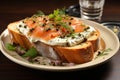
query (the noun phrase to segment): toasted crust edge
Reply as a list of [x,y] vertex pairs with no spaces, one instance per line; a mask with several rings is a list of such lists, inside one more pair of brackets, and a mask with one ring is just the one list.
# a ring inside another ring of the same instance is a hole
[[30,49],[33,45],[32,44],[27,38],[27,37],[19,32],[16,28],[16,27],[19,22],[13,22],[15,23],[10,23],[7,28],[8,28],[9,34],[10,32],[11,41],[16,44],[18,44],[22,47],[26,49]]

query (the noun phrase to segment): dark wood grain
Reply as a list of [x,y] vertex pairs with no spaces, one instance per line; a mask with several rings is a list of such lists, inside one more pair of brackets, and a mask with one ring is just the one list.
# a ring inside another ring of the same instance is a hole
[[[38,70],[27,68],[17,64],[11,61],[7,58],[0,52],[0,80],[49,80],[57,79],[62,80],[64,79],[69,80],[67,79],[74,80],[112,80],[120,80],[120,51],[118,51],[118,53],[107,62],[103,64],[83,70],[74,71],[68,72],[53,72]],[[68,7],[75,4],[78,4],[78,0],[7,0],[9,1],[5,0],[4,1],[0,1],[0,33],[2,33],[6,28],[9,23],[20,20],[35,13],[37,10],[41,10],[45,12],[47,14],[51,12],[55,9],[59,8]],[[106,0],[103,14],[102,21],[120,21],[120,0]]]

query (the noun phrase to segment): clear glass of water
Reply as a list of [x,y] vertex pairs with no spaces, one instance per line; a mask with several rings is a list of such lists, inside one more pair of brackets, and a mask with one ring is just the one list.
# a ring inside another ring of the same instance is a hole
[[105,2],[105,0],[79,0],[80,8],[80,13],[81,11],[80,15],[81,13],[81,18],[90,20],[98,22],[102,21],[101,20],[102,15],[103,11],[103,7]]

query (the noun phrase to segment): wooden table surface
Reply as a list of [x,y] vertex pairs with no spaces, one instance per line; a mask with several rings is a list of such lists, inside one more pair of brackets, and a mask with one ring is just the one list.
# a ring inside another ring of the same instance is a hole
[[[53,72],[38,70],[27,68],[23,66],[17,64],[11,61],[2,54],[2,52],[0,52],[0,80],[46,80],[50,79],[51,80],[56,79],[62,80],[64,79],[69,80],[67,79],[74,80],[112,80],[120,80],[120,51],[118,51],[118,53],[114,56],[107,62],[101,65],[96,66],[88,69],[75,71],[69,72]],[[67,8],[72,5],[78,4],[78,0],[7,0],[1,0],[0,5],[0,33],[2,33],[6,28],[9,23],[20,20],[26,17],[30,16],[36,12],[37,10],[41,10],[48,14],[54,10],[54,9],[66,7]],[[120,0],[106,0],[103,14],[102,21],[120,21]]]

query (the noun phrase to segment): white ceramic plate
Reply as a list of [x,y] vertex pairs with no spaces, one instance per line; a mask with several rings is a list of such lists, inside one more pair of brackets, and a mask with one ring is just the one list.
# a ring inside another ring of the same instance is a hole
[[5,44],[10,42],[10,40],[7,28],[5,31],[4,30],[0,37],[0,48],[3,54],[9,59],[14,62],[23,66],[25,66],[31,68],[42,70],[46,70],[57,71],[64,71],[73,70],[82,69],[90,67],[97,65],[106,61],[116,54],[119,49],[119,40],[117,36],[110,30],[102,25],[88,20],[82,20],[83,22],[96,28],[100,31],[101,35],[100,35],[104,40],[106,45],[106,49],[109,48],[113,49],[111,50],[113,51],[110,51],[108,55],[103,56],[96,58],[96,59],[86,63],[73,66],[66,67],[64,66],[52,66],[40,65],[29,63],[29,62],[25,60],[16,53],[14,52],[8,51],[4,46]]

